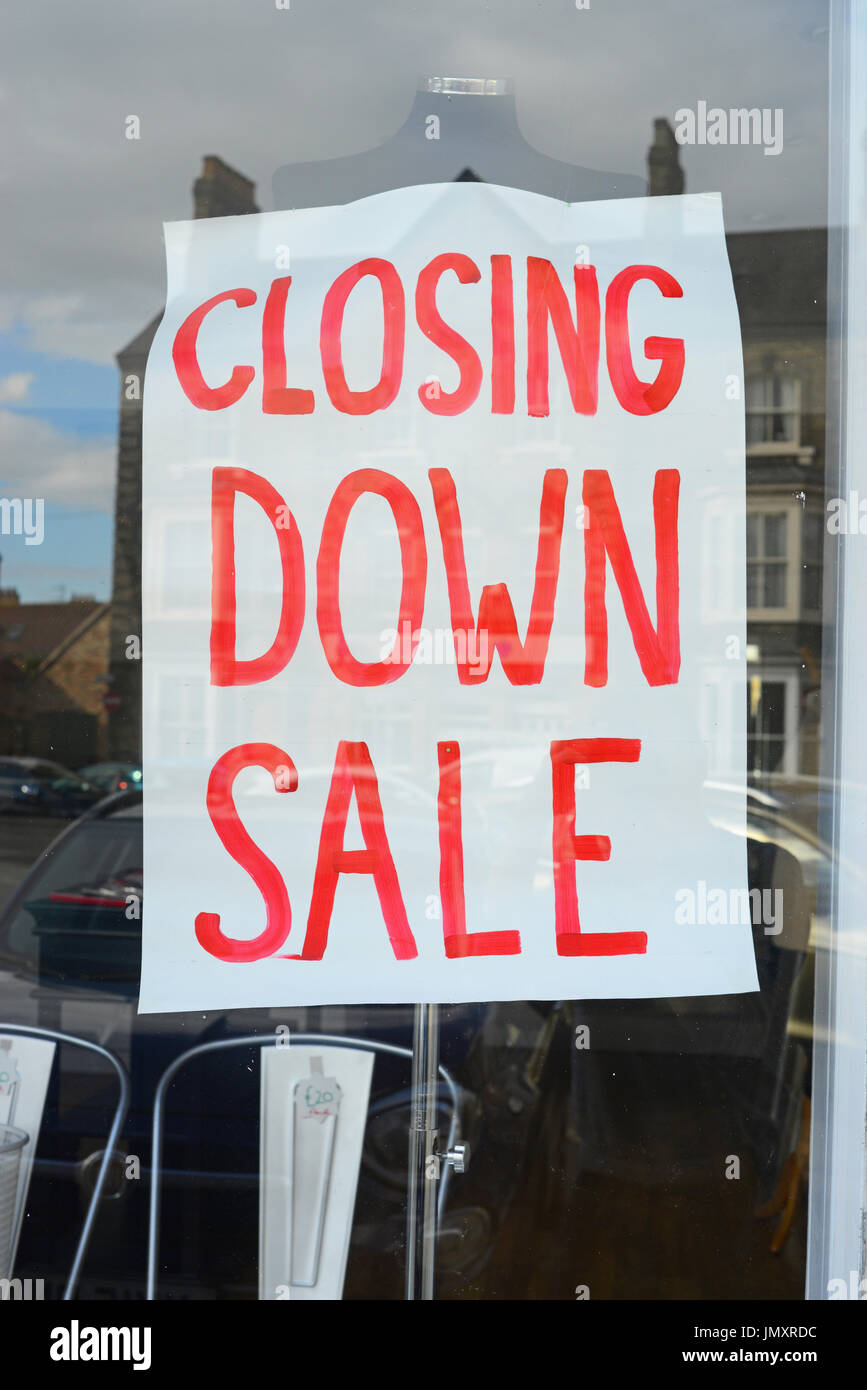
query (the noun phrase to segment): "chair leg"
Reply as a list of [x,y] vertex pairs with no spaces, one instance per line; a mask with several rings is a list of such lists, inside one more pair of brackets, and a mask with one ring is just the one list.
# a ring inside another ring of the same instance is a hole
[[811,1105],[809,1097],[804,1096],[802,1106],[800,1134],[796,1148],[786,1159],[778,1186],[771,1198],[756,1211],[757,1218],[763,1219],[783,1212],[770,1245],[770,1251],[775,1254],[780,1252],[788,1236],[795,1215],[802,1186],[805,1182],[809,1163]]
[[756,1219],[766,1219],[779,1213],[785,1208],[791,1183],[794,1176],[795,1164],[795,1156],[793,1153],[788,1155],[784,1163],[776,1189],[770,1198],[755,1210]]

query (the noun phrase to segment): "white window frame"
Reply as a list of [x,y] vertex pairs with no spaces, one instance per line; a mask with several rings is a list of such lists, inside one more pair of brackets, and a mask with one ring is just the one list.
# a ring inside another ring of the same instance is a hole
[[751,417],[765,417],[773,415],[793,415],[795,424],[792,440],[786,441],[761,441],[757,443],[750,443],[747,437],[746,449],[748,455],[773,455],[801,453],[801,425],[803,409],[803,390],[802,379],[793,372],[768,370],[760,372],[750,373],[747,380],[747,403],[749,399],[749,383],[758,380],[766,381],[777,379],[794,384],[794,405],[787,408],[761,408],[745,406],[745,413],[747,425]]
[[[776,498],[770,494],[760,497],[748,498],[746,507],[747,515],[786,515],[786,550],[783,562],[785,566],[785,604],[777,607],[747,606],[747,620],[778,621],[797,621],[801,616],[801,542],[802,538],[801,515],[802,511],[801,504],[796,499]],[[747,568],[752,563],[747,553]],[[760,556],[755,563],[763,563]]]
[[798,775],[799,739],[799,719],[800,681],[798,673],[788,668],[748,663],[748,689],[752,680],[757,678],[764,684],[776,684],[784,686],[783,729],[783,754],[781,764],[774,774],[792,777]]

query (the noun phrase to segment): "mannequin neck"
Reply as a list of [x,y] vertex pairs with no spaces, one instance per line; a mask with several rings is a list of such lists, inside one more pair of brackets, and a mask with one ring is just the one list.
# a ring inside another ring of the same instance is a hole
[[443,138],[447,137],[449,123],[464,140],[477,136],[486,140],[497,139],[524,142],[517,121],[513,85],[509,78],[472,78],[428,77],[420,80],[414,104],[406,125],[410,129],[425,125],[430,116],[437,116],[443,128]]

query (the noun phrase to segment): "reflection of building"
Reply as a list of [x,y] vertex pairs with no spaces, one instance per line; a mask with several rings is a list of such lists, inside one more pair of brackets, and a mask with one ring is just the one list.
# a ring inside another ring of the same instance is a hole
[[[741,321],[746,382],[735,384],[745,395],[747,445],[748,767],[751,773],[816,773],[818,756],[817,693],[821,627],[821,574],[824,509],[825,230],[797,229],[729,234],[727,242]],[[140,756],[140,662],[125,659],[126,637],[141,630],[141,389],[147,356],[159,321],[159,315],[117,355],[122,377],[110,670],[120,704],[110,723],[110,757]],[[254,212],[253,184],[214,157],[208,157],[194,188],[196,218]],[[650,194],[676,195],[685,189],[678,146],[668,121],[657,119],[648,156]],[[373,466],[388,467],[383,455],[405,461],[417,454],[418,416],[407,409],[390,411]],[[556,455],[557,441],[553,432],[542,445]],[[183,536],[177,539],[178,563],[184,564]],[[201,715],[190,705],[185,716],[194,722]],[[538,708],[540,730],[545,718],[544,701]],[[460,178],[476,177],[468,169]]]
[[14,592],[5,592],[0,600],[0,748],[5,755],[24,754],[53,760],[76,767],[105,757],[107,715],[103,704],[108,661],[109,605],[92,600],[76,600],[60,603],[19,603]]
[[[109,757],[139,759],[141,744],[141,661],[127,659],[127,636],[141,634],[141,488],[142,466],[142,393],[147,357],[161,317],[159,313],[117,356],[121,379],[121,388],[110,648],[112,691],[118,702],[109,723]],[[202,173],[193,186],[194,218],[244,214],[259,211],[254,199],[254,184],[213,155],[204,157]]]
[[727,239],[742,324],[746,384],[747,494],[747,613],[748,621],[750,772],[816,773],[818,769],[818,689],[821,642],[822,562],[824,527],[825,337],[827,238],[823,228],[735,234]]
[[[822,546],[824,531],[825,340],[827,235],[824,228],[731,233],[727,242],[741,324],[745,375],[747,508],[748,764],[749,773],[816,774],[818,767],[818,691],[821,633]],[[657,119],[649,160],[651,194],[660,195],[684,191],[678,146],[668,122]]]

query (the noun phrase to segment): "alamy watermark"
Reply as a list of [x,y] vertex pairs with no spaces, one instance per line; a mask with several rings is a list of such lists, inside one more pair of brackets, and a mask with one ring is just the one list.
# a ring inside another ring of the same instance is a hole
[[386,664],[408,665],[412,663],[424,665],[452,665],[456,663],[467,665],[477,673],[486,673],[489,668],[489,650],[488,631],[482,628],[477,632],[463,629],[419,628],[414,629],[408,620],[404,620],[400,629],[385,629],[379,635],[380,645],[380,660]]
[[151,1352],[152,1332],[150,1327],[131,1326],[81,1326],[80,1321],[74,1318],[68,1326],[61,1325],[52,1329],[49,1356],[54,1361],[120,1361],[131,1362],[134,1371],[147,1370],[151,1367]]
[[695,888],[681,888],[675,894],[674,922],[679,925],[742,925],[763,926],[765,935],[778,935],[783,929],[783,889],[744,889],[711,887],[703,880],[699,880]]
[[45,1299],[44,1284],[44,1279],[18,1278],[0,1278],[0,1301],[41,1301]]
[[845,499],[841,497],[832,498],[827,503],[826,508],[827,516],[826,525],[828,533],[832,535],[867,535],[867,499],[862,499],[856,490],[851,490]]
[[40,545],[44,538],[44,498],[30,499],[0,497],[0,535],[23,535],[27,546]]
[[867,1301],[867,1278],[861,1278],[856,1270],[850,1270],[848,1282],[842,1278],[833,1278],[828,1281],[827,1288],[828,1300],[833,1301],[847,1300],[860,1301]]
[[680,108],[675,114],[675,139],[679,145],[763,145],[765,156],[777,156],[783,151],[783,108],[708,108],[707,101],[699,100],[695,112],[690,108]]

